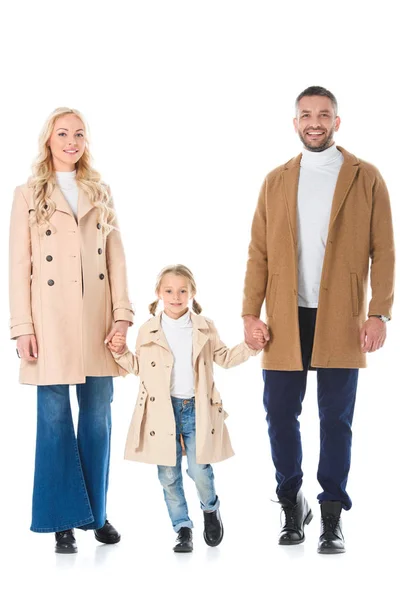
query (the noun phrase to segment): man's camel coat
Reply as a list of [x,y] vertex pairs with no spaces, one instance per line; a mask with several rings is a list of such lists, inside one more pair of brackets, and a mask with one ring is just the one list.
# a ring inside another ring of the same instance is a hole
[[[357,158],[339,146],[344,158],[337,182],[333,200],[321,278],[315,335],[311,366],[326,368],[358,368],[366,366],[366,359],[360,345],[360,330],[366,319],[368,274],[371,279],[372,296],[368,309],[368,315],[391,315],[394,291],[394,240],[389,197],[383,178],[375,167]],[[303,369],[301,355],[298,316],[298,278],[297,199],[301,154],[268,174],[262,187],[253,221],[245,282],[242,315],[260,316],[262,304],[266,299],[266,314],[271,337],[263,353],[262,367],[266,369],[294,371]]]

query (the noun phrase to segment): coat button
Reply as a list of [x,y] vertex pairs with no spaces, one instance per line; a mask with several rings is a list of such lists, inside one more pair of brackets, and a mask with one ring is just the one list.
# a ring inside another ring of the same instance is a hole
[[52,232],[51,231],[49,228],[47,231],[46,229],[46,235],[49,236],[50,236]]
[[105,276],[102,272],[99,276],[100,280],[104,280]]
[[44,210],[47,210],[48,209],[48,205],[46,203],[44,206]]
[[98,248],[98,254],[101,255],[103,251],[102,248]]
[[152,430],[150,433],[150,436],[154,436],[155,434],[154,430],[153,432]]
[[155,397],[150,397],[150,401],[153,402],[155,401]]
[[151,363],[152,368],[153,367],[157,366],[156,365],[156,364],[153,360]]
[[214,434],[215,433],[215,429],[212,429],[211,432],[211,434]]
[[54,259],[53,258],[51,255],[47,255],[49,256],[46,256],[46,260],[49,262],[50,262]]
[[99,229],[101,229],[101,224],[99,223],[97,223],[97,229],[101,230]]
[[220,414],[222,411],[222,407],[218,407],[220,408],[218,410]]
[[51,280],[47,280],[49,281],[47,282],[49,286],[53,286],[55,282],[53,281],[55,280],[49,279]]

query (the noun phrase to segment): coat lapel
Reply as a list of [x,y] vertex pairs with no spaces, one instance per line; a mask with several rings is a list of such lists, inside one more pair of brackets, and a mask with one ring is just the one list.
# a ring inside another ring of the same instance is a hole
[[[290,228],[293,245],[297,250],[297,212],[298,186],[300,170],[300,163],[302,155],[300,154],[287,163],[282,173],[286,210]],[[342,153],[345,158],[339,173],[332,202],[332,207],[330,216],[329,231],[330,232],[347,196],[358,170],[359,160],[354,156],[338,145],[337,147]]]
[[74,215],[70,206],[68,202],[62,193],[58,185],[55,185],[52,192],[50,196],[53,201],[55,202],[56,206],[56,210],[63,212],[70,215],[75,219]]
[[79,186],[78,205],[78,222],[89,212],[94,208],[95,208],[90,201],[88,196],[86,192],[80,187]]
[[159,314],[152,318],[148,321],[146,331],[143,335],[142,341],[142,345],[150,343],[154,343],[164,348],[171,353],[171,350],[169,346],[164,333],[161,326],[161,311]]
[[329,232],[330,232],[342,207],[357,173],[358,169],[359,161],[356,157],[345,150],[338,145],[338,149],[343,153],[344,160],[338,176],[333,199],[329,227]]
[[200,315],[196,315],[195,313],[191,313],[191,317],[193,326],[193,366],[195,366],[197,360],[203,348],[209,339],[209,328],[206,319]]
[[[191,316],[193,328],[193,367],[201,351],[209,339],[209,327],[205,318],[192,312],[191,311]],[[153,318],[149,320],[147,326],[142,338],[142,345],[150,343],[156,343],[171,353],[171,351],[161,325],[161,317],[162,313],[161,312]]]
[[295,251],[297,251],[297,203],[298,187],[300,167],[301,154],[285,164],[285,168],[282,173],[286,210],[290,228],[292,240]]

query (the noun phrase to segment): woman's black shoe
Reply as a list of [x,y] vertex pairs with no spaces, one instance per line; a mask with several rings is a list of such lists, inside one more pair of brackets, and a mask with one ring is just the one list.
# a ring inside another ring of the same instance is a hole
[[174,552],[185,553],[193,551],[192,532],[191,528],[186,527],[182,527],[179,531],[176,541],[177,542],[173,549]]
[[99,529],[94,529],[94,533],[96,540],[104,544],[114,544],[120,542],[121,536],[115,528],[110,524],[107,519],[103,527]]
[[56,532],[55,535],[56,542],[55,551],[56,553],[71,554],[77,552],[77,547],[73,529],[58,532]]

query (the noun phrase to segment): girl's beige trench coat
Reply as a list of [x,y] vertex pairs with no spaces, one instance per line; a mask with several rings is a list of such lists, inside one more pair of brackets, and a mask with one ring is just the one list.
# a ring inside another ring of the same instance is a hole
[[77,220],[59,187],[55,186],[51,196],[56,204],[56,209],[50,220],[50,226],[31,225],[29,217],[34,208],[32,192],[27,184],[16,188],[11,216],[10,237],[10,301],[11,315],[10,328],[12,340],[23,334],[36,334],[38,346],[38,359],[35,363],[21,360],[20,383],[39,385],[76,384],[85,382],[86,376],[117,376],[120,371],[104,341],[114,322],[118,320],[133,322],[133,311],[128,297],[125,258],[119,232],[116,228],[105,239],[98,220],[98,210],[93,207],[84,191],[79,189]]
[[[170,382],[173,363],[173,356],[161,326],[161,313],[145,323],[138,332],[135,355],[128,350],[123,355],[113,354],[115,359],[125,372],[140,376],[140,387],[126,443],[125,458],[129,460],[168,466],[176,466],[176,425],[170,395]],[[205,317],[191,313],[193,328],[193,363],[195,380],[196,432],[196,463],[201,464],[217,463],[234,455],[225,422],[227,415],[224,409],[221,397],[215,385],[213,377],[213,361],[225,369],[241,364],[260,351],[250,349],[244,342],[229,349],[220,339],[212,321]]]

